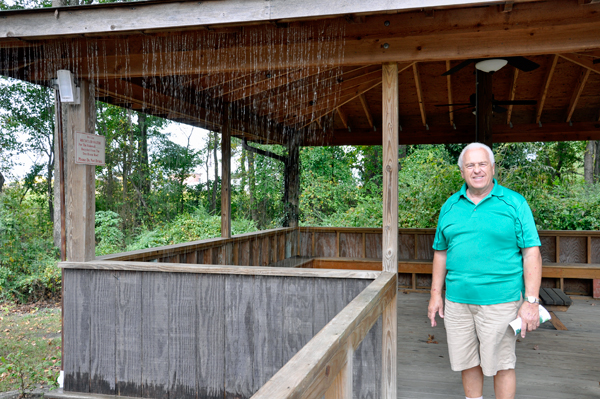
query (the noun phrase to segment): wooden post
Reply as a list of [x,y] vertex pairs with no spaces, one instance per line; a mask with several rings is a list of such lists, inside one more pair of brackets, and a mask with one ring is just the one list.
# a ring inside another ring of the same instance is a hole
[[388,399],[396,398],[397,340],[397,294],[398,250],[398,145],[399,141],[398,100],[398,68],[396,63],[384,63],[382,71],[382,90],[383,94],[382,103],[383,167],[383,234],[382,241],[383,271],[396,273],[396,289],[394,298],[386,307],[383,314],[382,361],[382,390],[381,397]]
[[223,111],[222,138],[222,171],[221,194],[221,237],[226,238],[231,238],[231,178],[230,174],[231,168],[231,124],[229,115],[230,107],[229,103],[225,103]]
[[288,155],[285,167],[285,184],[287,195],[286,209],[286,213],[284,226],[293,228],[298,227],[299,215],[300,178],[300,155],[299,134],[293,132],[289,132],[287,145]]
[[67,255],[68,261],[84,262],[95,259],[95,166],[75,164],[76,153],[75,132],[81,132],[95,134],[95,101],[92,84],[86,81],[80,81],[80,105],[63,105],[67,108],[68,116],[67,120],[66,185],[66,223]]
[[486,144],[488,147],[492,148],[493,139],[492,138],[492,75],[488,73],[480,71],[476,69],[476,135],[476,141]]

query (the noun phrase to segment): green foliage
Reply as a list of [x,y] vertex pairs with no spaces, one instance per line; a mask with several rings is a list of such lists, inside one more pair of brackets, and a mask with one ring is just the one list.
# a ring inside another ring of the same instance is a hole
[[15,300],[22,302],[37,300],[57,294],[60,290],[60,272],[57,267],[58,251],[53,245],[47,223],[39,217],[39,210],[31,196],[23,196],[23,188],[17,186],[7,189],[0,197],[0,300]]
[[7,377],[16,381],[20,395],[23,397],[34,389],[41,385],[51,385],[56,386],[56,379],[54,374],[50,368],[56,363],[57,358],[53,357],[49,359],[43,358],[41,363],[32,363],[22,351],[8,354],[6,357],[0,356],[0,375],[6,373]]
[[95,215],[95,227],[96,249],[96,256],[119,252],[123,249],[124,239],[124,235],[121,229],[122,221],[120,216],[116,213],[112,211],[98,211]]
[[[127,251],[150,248],[217,237],[220,237],[221,221],[220,216],[209,215],[203,208],[197,208],[195,212],[182,214],[176,217],[173,221],[161,226],[154,230],[145,230],[140,233],[135,241],[127,247]],[[243,219],[232,221],[232,234],[234,235],[258,230],[252,221]]]

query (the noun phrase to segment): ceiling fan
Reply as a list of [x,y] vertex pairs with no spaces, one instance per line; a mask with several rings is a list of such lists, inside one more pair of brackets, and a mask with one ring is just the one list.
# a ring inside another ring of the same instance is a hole
[[[465,60],[442,74],[442,76],[451,75],[472,63],[476,63],[476,67],[481,70],[488,73],[493,73],[502,67],[507,64],[512,66],[525,72],[529,72],[538,68],[540,65],[522,56],[514,56],[512,57],[501,57],[490,59],[481,58]],[[480,65],[485,65],[481,68],[477,67]],[[505,61],[507,62],[498,62],[501,60]],[[490,68],[498,68],[496,69],[488,69]]]
[[[537,104],[537,100],[514,100],[510,101],[504,100],[495,100],[492,94],[492,111],[495,113],[504,113],[508,110],[501,105],[533,105]],[[476,94],[474,93],[469,96],[469,103],[438,104],[437,103],[436,107],[452,106],[464,106],[466,107],[461,109],[476,108]],[[460,110],[454,110],[459,111]]]

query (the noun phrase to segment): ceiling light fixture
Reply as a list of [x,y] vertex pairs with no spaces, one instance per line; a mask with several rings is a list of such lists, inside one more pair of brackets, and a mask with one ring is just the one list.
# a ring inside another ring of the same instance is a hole
[[484,60],[476,63],[475,65],[476,69],[488,73],[493,73],[499,70],[506,65],[507,65],[508,61],[504,59],[487,59],[489,60]]

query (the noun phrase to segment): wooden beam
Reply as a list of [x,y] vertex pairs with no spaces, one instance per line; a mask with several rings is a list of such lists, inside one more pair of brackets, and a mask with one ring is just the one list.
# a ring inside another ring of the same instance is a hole
[[336,115],[338,115],[343,125],[347,130],[348,128],[348,118],[346,114],[342,109],[341,106],[339,106],[335,109]]
[[[447,80],[448,104],[453,104],[452,93],[451,75],[450,74],[446,76]],[[450,125],[454,127],[454,108],[453,106],[449,106],[449,113]],[[451,68],[451,64],[449,60],[446,60],[446,70],[450,70]]]
[[417,97],[423,126],[427,126],[427,121],[422,90],[420,75],[418,68],[418,64],[414,62],[413,67],[413,72],[416,89]]
[[572,94],[568,109],[566,118],[566,122],[571,122],[571,119],[584,88],[591,71],[588,69],[583,68],[579,75],[577,82],[575,85],[574,90]]
[[[89,38],[79,39],[75,37],[110,25],[105,18],[93,22],[100,14],[92,13],[81,20],[83,24],[78,28],[63,21],[57,25],[54,13],[38,13],[52,26],[25,13],[8,14],[0,29],[0,37],[10,37],[6,45],[22,47],[23,43],[13,38],[44,37],[50,32],[73,35],[70,45],[73,50],[64,56],[72,58],[61,63],[53,62],[57,68],[77,65],[77,78],[96,78],[99,70],[104,77],[159,75],[180,75],[184,73],[196,73],[241,70],[249,71],[332,65],[361,65],[384,62],[443,61],[449,59],[484,58],[585,51],[599,46],[597,28],[600,21],[600,3],[580,8],[576,3],[559,0],[550,0],[546,2],[524,3],[510,13],[510,29],[506,29],[506,14],[497,12],[495,7],[468,7],[460,9],[438,9],[435,19],[421,18],[418,11],[373,16],[366,19],[364,24],[349,24],[343,17],[328,20],[329,26],[345,34],[336,39],[344,48],[330,47],[331,53],[324,55],[320,46],[307,46],[309,40],[320,40],[322,21],[290,22],[289,27],[267,45],[257,42],[257,37],[270,37],[271,31],[279,28],[268,25],[249,26],[244,28],[244,35],[229,45],[172,48],[169,37],[129,35],[128,42],[133,44],[127,54],[106,55],[100,63],[96,50],[107,42]],[[3,52],[0,56],[0,73],[14,77],[14,72],[4,70],[16,64],[10,52]],[[214,42],[216,33],[204,30],[180,33],[184,35],[205,35],[197,38],[197,44]],[[178,15],[174,9],[170,12],[156,17],[156,21],[169,21],[165,24],[177,24],[163,15]],[[121,13],[119,22],[114,24],[115,30],[124,23]],[[157,48],[155,53],[143,53],[149,48]],[[40,43],[30,44],[39,49]]]
[[226,238],[231,237],[231,131],[230,108],[230,104],[226,102],[223,106],[222,139],[221,150],[222,154],[221,165],[221,237]]
[[359,98],[366,116],[368,122],[370,127],[373,128],[373,116],[370,109],[367,101],[365,96],[363,91],[363,93],[359,94],[358,98]]
[[[399,132],[398,115],[399,108],[398,75],[398,63],[383,64],[382,83],[382,92],[383,178],[383,230],[382,241],[383,271],[397,274],[398,264],[398,174],[398,136]],[[396,284],[393,300],[386,306],[382,316],[383,322],[382,353],[382,374],[381,381],[382,387],[381,398],[388,399],[395,399],[397,395],[397,377],[396,373],[397,365],[397,305],[396,300],[397,288]]]
[[[519,69],[517,68],[513,68],[513,78],[511,87],[509,95],[509,101],[513,101],[515,98],[517,82],[518,75],[519,73]],[[511,105],[508,106],[506,123],[509,124],[511,123],[511,119],[513,107],[512,103]]]
[[[504,124],[498,125],[493,125],[494,143],[526,142],[563,141],[577,141],[600,140],[600,122],[573,122],[572,126],[566,123],[546,123],[541,127],[537,124],[524,124],[516,125],[511,129],[509,125]],[[474,141],[474,133],[475,129],[474,125],[458,126],[454,129],[450,126],[433,126],[428,130],[424,128],[404,128],[398,144],[427,144],[464,143]],[[377,125],[377,130],[367,129],[354,129],[350,132],[346,129],[335,129],[330,136],[324,139],[320,138],[307,137],[302,143],[303,146],[342,145],[377,145],[382,141],[381,126]]]
[[594,64],[592,58],[583,56],[579,54],[570,53],[568,54],[559,54],[560,57],[567,60],[572,62],[580,66],[596,73],[600,73],[600,64]]
[[66,220],[67,256],[69,261],[82,262],[93,260],[95,256],[95,166],[76,164],[76,150],[78,146],[75,136],[76,132],[95,134],[95,123],[96,119],[93,93],[90,90],[90,83],[86,81],[80,81],[80,105],[62,105],[67,108],[68,121],[66,128],[67,143],[66,150],[66,169],[67,173],[66,180]]
[[540,122],[546,97],[547,97],[548,91],[553,74],[557,64],[558,59],[558,55],[554,55],[553,57],[551,66],[547,70],[542,89],[537,103],[536,118],[536,123]]

